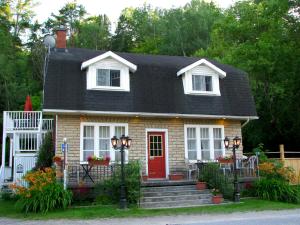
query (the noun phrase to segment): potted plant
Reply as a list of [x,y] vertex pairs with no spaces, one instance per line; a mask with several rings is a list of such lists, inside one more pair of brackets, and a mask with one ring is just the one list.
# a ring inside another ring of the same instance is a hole
[[213,190],[212,188],[212,195],[213,193],[212,199],[212,203],[215,204],[219,204],[223,202],[223,196],[219,189],[214,188]]
[[207,184],[204,180],[204,178],[202,174],[199,174],[197,184],[196,182],[196,186],[197,190],[203,190],[207,189]]
[[104,156],[104,157],[102,156],[98,157],[94,156],[89,156],[87,160],[90,165],[93,166],[103,165],[104,166],[108,166],[110,161],[110,157],[108,156]]
[[233,163],[233,157],[231,156],[226,156],[224,157],[218,157],[217,159],[219,163]]
[[57,166],[61,166],[62,164],[62,160],[60,156],[55,156],[53,157],[53,161]]

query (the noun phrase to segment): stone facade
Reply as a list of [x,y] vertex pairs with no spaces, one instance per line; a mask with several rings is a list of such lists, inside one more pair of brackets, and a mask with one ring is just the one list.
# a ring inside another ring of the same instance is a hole
[[[185,166],[184,133],[184,124],[219,125],[224,125],[224,135],[229,137],[231,139],[237,135],[241,137],[241,125],[240,121],[234,120],[216,120],[212,119],[208,120],[200,119],[163,118],[153,118],[131,117],[117,117],[95,116],[57,115],[56,125],[57,123],[56,135],[57,133],[56,150],[57,148],[56,154],[61,155],[60,147],[65,136],[68,140],[69,147],[68,158],[69,164],[77,164],[80,160],[80,126],[81,122],[116,123],[128,123],[128,133],[132,140],[132,145],[129,151],[129,160],[141,160],[145,164],[146,154],[146,129],[168,129],[168,147],[169,167],[170,171],[176,170],[176,168],[181,168]],[[242,156],[242,145],[238,151],[238,155]],[[230,150],[226,151],[226,155],[230,155],[233,153]]]

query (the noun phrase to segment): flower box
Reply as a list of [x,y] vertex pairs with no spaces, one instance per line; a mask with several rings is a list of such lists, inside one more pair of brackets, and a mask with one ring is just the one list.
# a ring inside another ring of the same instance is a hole
[[62,161],[61,157],[57,156],[55,156],[53,157],[53,161],[57,166],[61,166],[62,165]]
[[222,203],[224,199],[223,198],[222,194],[220,194],[212,196],[212,203],[214,204],[218,204]]
[[169,177],[170,180],[183,180],[184,179],[184,175],[182,174],[177,174],[179,173],[175,174],[170,174]]
[[87,163],[89,163],[89,165],[96,166],[100,166],[100,165],[104,166],[108,166],[109,164],[109,160],[91,160]]
[[218,161],[220,163],[229,163],[227,164],[232,163],[233,163],[233,159],[227,159],[219,158]]
[[198,181],[196,184],[197,191],[198,190],[203,190],[207,189],[207,183],[205,182]]

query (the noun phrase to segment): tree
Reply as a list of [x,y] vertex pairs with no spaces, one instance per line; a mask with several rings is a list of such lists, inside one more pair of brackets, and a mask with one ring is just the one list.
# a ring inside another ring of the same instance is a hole
[[45,22],[45,28],[49,31],[51,31],[56,28],[62,26],[66,27],[69,32],[70,42],[70,44],[73,48],[74,44],[74,38],[77,32],[78,32],[78,28],[80,23],[83,19],[87,12],[86,11],[83,5],[77,4],[76,1],[68,3],[60,9],[58,14],[56,15],[52,13],[50,18]]
[[[237,3],[231,8],[224,13],[225,17],[216,24],[212,33],[212,40],[209,48],[205,53],[224,62],[238,67],[248,72],[258,112],[259,120],[251,122],[244,130],[244,146],[249,150],[253,147],[262,142],[268,147],[274,147],[280,142],[288,144],[292,143],[299,146],[300,135],[299,110],[300,106],[298,102],[300,82],[298,74],[299,74],[300,63],[299,56],[300,52],[299,31],[299,14],[294,14],[290,12],[294,9],[299,9],[299,2],[295,1],[261,0],[245,1]],[[197,54],[203,54],[200,50]],[[288,115],[293,112],[293,116]]]
[[96,16],[90,17],[83,21],[78,25],[78,31],[76,35],[74,37],[74,44],[76,47],[85,48],[96,49],[94,50],[103,49],[107,49],[106,50],[110,49],[111,44],[110,37],[110,22],[107,16],[105,15],[98,15],[100,16]]

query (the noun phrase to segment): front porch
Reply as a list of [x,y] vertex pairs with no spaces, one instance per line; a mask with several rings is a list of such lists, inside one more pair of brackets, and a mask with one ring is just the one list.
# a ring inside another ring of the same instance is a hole
[[4,111],[3,114],[2,159],[0,171],[0,187],[8,183],[20,181],[22,177],[27,171],[32,169],[35,165],[36,159],[36,155],[46,133],[52,131],[53,127],[53,119],[43,118],[43,115],[41,111]]

